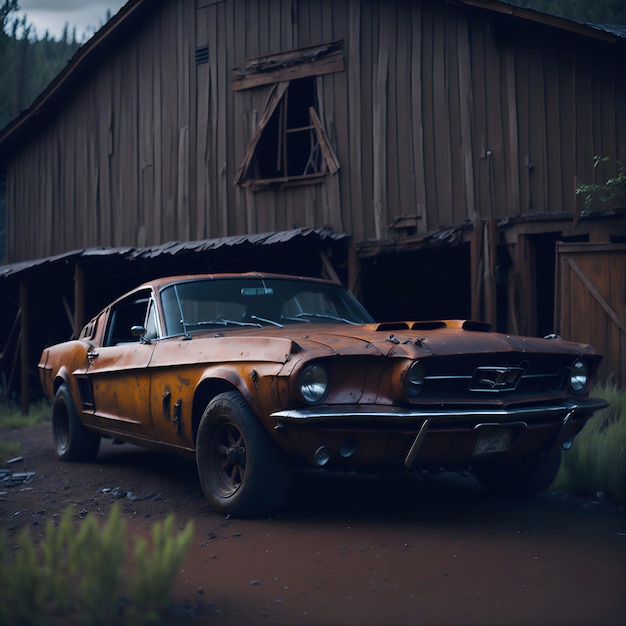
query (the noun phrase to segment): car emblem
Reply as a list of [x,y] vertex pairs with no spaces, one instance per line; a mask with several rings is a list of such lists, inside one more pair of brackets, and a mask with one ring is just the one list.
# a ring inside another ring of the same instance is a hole
[[511,391],[516,388],[526,368],[517,366],[511,367],[506,366],[496,367],[485,366],[477,368],[474,373],[469,388],[472,391],[485,391],[492,392]]

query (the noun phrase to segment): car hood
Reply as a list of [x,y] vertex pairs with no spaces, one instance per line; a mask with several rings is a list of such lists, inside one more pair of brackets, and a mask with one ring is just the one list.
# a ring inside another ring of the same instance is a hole
[[[424,329],[421,323],[408,322],[389,324],[376,324],[357,326],[335,325],[317,325],[302,334],[302,339],[309,343],[323,346],[335,353],[344,353],[356,349],[360,351],[374,349],[382,355],[404,355],[416,358],[430,356],[510,352],[534,352],[570,354],[574,356],[582,353],[595,354],[594,350],[589,346],[565,341],[539,338],[515,336],[481,330],[468,330],[463,327],[464,322],[451,321],[432,323],[441,325],[433,329]],[[297,337],[292,331],[291,336],[297,341]]]
[[[325,356],[360,355],[417,358],[452,355],[502,353],[544,353],[569,355],[573,358],[584,353],[590,356],[597,354],[590,346],[559,340],[517,336],[485,331],[488,326],[469,322],[453,320],[424,323],[420,322],[404,322],[358,325],[340,324],[302,324],[279,327],[270,326],[256,329],[252,332],[246,329],[209,333],[212,339],[219,337],[224,347],[232,342],[233,349],[240,350],[245,347],[244,351],[249,357],[254,352],[264,352],[265,359],[285,362],[296,354],[306,353],[311,359]],[[194,335],[191,343],[195,343],[208,335]]]

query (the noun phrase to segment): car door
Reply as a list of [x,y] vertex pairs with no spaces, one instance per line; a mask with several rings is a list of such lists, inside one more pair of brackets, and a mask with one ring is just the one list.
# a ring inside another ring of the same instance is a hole
[[91,392],[95,425],[111,432],[131,434],[141,438],[153,439],[155,435],[150,407],[150,376],[148,367],[154,350],[154,344],[150,339],[154,327],[155,311],[154,303],[150,290],[140,290],[111,306],[102,346],[92,346],[87,353],[88,361],[86,376]]

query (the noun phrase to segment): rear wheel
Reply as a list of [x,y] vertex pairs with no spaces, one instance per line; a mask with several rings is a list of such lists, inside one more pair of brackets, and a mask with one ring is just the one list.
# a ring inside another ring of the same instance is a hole
[[472,472],[483,487],[491,493],[501,496],[524,497],[532,497],[546,490],[552,483],[556,477],[561,463],[561,453],[559,450],[556,454],[549,456],[534,456],[499,462],[490,462],[478,465],[472,468]]
[[97,456],[100,444],[100,436],[87,430],[80,421],[74,403],[71,393],[67,385],[62,384],[57,391],[53,402],[52,413],[53,438],[57,457],[63,461],[91,461]]
[[289,469],[280,452],[263,428],[257,417],[240,393],[234,391],[220,394],[209,403],[202,417],[197,435],[196,450],[198,472],[203,492],[216,511],[241,517],[254,517],[271,512],[280,505],[286,494],[289,483]]

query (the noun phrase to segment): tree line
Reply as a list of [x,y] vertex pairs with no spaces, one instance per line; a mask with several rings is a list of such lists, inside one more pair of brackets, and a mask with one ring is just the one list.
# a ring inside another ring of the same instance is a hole
[[27,14],[20,18],[15,15],[19,9],[18,0],[5,0],[0,7],[0,128],[4,128],[10,121],[30,106],[34,100],[64,67],[79,48],[80,44],[76,39],[76,32],[66,24],[62,37],[58,40],[51,38],[47,31],[40,40],[35,35],[33,26],[28,23]]

